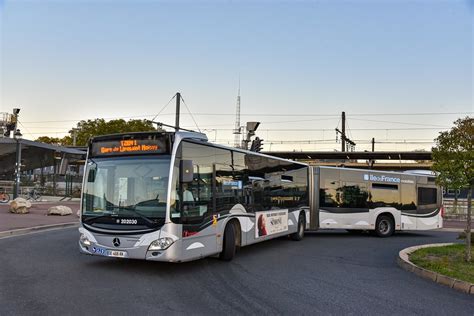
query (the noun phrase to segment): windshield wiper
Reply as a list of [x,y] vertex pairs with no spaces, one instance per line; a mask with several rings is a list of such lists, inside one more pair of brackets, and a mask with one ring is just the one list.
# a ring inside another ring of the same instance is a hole
[[[83,220],[82,221],[83,223],[90,224],[96,220],[102,218],[106,218],[110,217],[110,214],[106,214],[108,215],[93,216],[93,215],[90,217]],[[89,216],[87,215],[81,215],[84,216]]]
[[[105,211],[102,211],[102,214],[104,215],[96,215],[98,216],[92,215],[83,214],[80,216],[85,217],[83,216],[87,216],[90,217],[85,219],[81,222],[88,224],[91,224],[96,220],[100,218],[104,218],[109,217],[112,215],[116,215],[116,213],[109,212]],[[105,214],[103,213],[106,212]]]

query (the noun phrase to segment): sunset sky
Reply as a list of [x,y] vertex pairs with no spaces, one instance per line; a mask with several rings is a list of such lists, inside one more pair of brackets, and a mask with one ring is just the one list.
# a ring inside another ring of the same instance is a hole
[[[370,138],[375,137],[378,149],[395,150],[429,149],[438,133],[450,127],[455,119],[473,114],[473,5],[469,1],[137,1],[0,1],[1,55],[1,87],[0,112],[11,112],[12,108],[19,107],[22,132],[25,138],[33,139],[42,135],[63,136],[82,118],[153,118],[177,91],[181,92],[200,129],[205,131],[211,140],[232,145],[236,100],[240,75],[242,103],[242,121],[262,121],[257,134],[266,140],[265,150],[339,150],[334,129],[340,125],[340,113],[346,111],[350,137],[357,142],[356,150],[370,149]],[[169,124],[174,124],[174,104],[172,101],[156,119]],[[197,129],[184,105],[182,125]]]

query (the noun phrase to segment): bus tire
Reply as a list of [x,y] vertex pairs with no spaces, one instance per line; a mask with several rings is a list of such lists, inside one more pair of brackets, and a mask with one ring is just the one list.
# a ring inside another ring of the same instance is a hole
[[394,232],[395,229],[395,225],[393,219],[389,216],[386,215],[382,215],[377,218],[376,222],[375,233],[378,237],[387,237],[391,236]]
[[228,261],[232,260],[234,256],[236,251],[236,247],[235,228],[233,224],[232,223],[228,223],[225,228],[224,232],[223,243],[223,247],[222,251],[219,256],[220,260]]
[[299,215],[298,223],[297,232],[290,234],[290,238],[295,241],[299,241],[303,239],[304,237],[304,233],[306,225],[305,220],[305,216],[303,212]]

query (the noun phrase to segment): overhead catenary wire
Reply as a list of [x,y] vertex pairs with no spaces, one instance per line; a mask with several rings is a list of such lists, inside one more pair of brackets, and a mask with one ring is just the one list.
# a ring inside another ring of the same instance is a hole
[[[435,113],[423,112],[417,113],[351,113],[350,116],[420,116],[427,116],[450,115],[472,115],[474,112],[437,112]],[[340,114],[304,113],[300,114],[290,113],[242,113],[241,116],[258,116],[277,117],[281,116],[286,117],[313,117],[317,116],[322,117],[339,117]],[[115,119],[138,118],[142,118],[153,117],[153,121],[157,116],[157,114],[146,114],[142,115],[126,116],[106,117],[102,119]],[[25,121],[22,123],[45,123],[68,122],[76,122],[83,119],[69,119],[67,120],[56,120],[34,121]],[[233,116],[236,114],[226,113],[201,113],[193,113],[194,116]],[[162,110],[158,113],[163,116],[172,116],[176,113],[161,113]],[[163,108],[166,108],[175,96],[173,96]]]
[[[326,144],[337,143],[333,140],[321,139],[299,140],[275,140],[269,139],[271,140],[265,140],[265,144],[311,144],[328,143]],[[377,143],[392,144],[431,144],[435,142],[431,140],[422,141],[400,140],[385,140]],[[354,140],[361,144],[371,144],[371,141],[367,140]],[[231,142],[231,139],[215,139],[216,142]]]
[[419,123],[407,122],[392,121],[378,120],[366,119],[362,119],[352,118],[351,116],[351,120],[367,122],[385,123],[396,124],[412,125],[423,126],[428,126],[444,128],[450,128],[442,125],[430,124]]
[[186,103],[183,97],[181,95],[181,99],[191,117],[197,128],[200,133],[201,131],[192,113]]
[[[434,131],[444,130],[441,128],[427,128],[421,127],[419,128],[415,127],[407,128],[353,128],[352,131],[399,131],[422,130],[436,130]],[[319,131],[321,132],[326,131],[335,131],[331,128],[311,129],[313,128],[306,129],[302,128],[298,129],[294,128],[280,128],[278,129],[259,129],[259,131],[273,132],[286,131],[302,132]],[[215,129],[208,129],[206,130],[221,131],[233,131],[233,128],[219,128]],[[450,127],[446,127],[447,130]]]
[[151,120],[152,121],[154,121],[159,114],[160,116],[160,113],[166,109],[166,108],[176,96],[178,94],[175,94],[160,110]]
[[27,127],[23,125],[21,121],[20,120],[16,121],[21,125],[21,127],[25,129],[26,133],[33,137],[33,133],[31,133]]
[[[405,112],[407,113],[354,113],[350,116],[410,116],[421,116],[454,115],[467,115],[474,114],[474,112],[425,112],[411,113]],[[336,117],[341,115],[339,114],[334,114],[312,113],[265,113],[241,113],[242,116],[280,116],[287,117],[291,116],[310,117],[318,116],[323,117]],[[235,116],[235,113],[212,113],[204,112],[200,113],[198,112],[193,114],[196,116]],[[172,113],[164,113],[167,115],[175,115]]]
[[[392,136],[417,135],[409,131],[426,131],[426,133],[420,132],[420,136],[428,136],[435,133],[430,131],[439,131],[446,130],[451,127],[426,123],[431,121],[435,122],[435,116],[447,116],[439,123],[444,124],[451,115],[472,115],[474,112],[440,112],[434,113],[424,112],[416,113],[353,113],[347,116],[352,120],[350,125],[361,126],[357,128],[350,128],[347,123],[347,134],[353,139],[353,134],[363,139],[364,132],[373,132],[371,136],[377,136],[385,132],[385,140],[377,143],[384,144],[403,144],[407,145],[426,144],[433,144],[433,140],[403,139],[388,139],[389,133],[393,131]],[[240,114],[244,117],[250,117],[268,126],[268,129],[259,129],[259,132],[267,133],[265,144],[301,144],[303,148],[305,144],[331,144],[335,139],[325,139],[325,132],[334,132],[334,128],[326,128],[338,118],[338,127],[341,121],[341,114],[319,113],[253,113],[249,112]],[[191,112],[183,97],[180,97],[188,112],[182,115],[189,115],[199,131],[209,131],[213,133],[216,142],[220,142],[218,136],[224,136],[235,129],[225,127],[232,123],[221,123],[227,121],[227,117],[233,117],[236,113],[227,113]],[[27,130],[29,135],[60,134],[67,135],[68,130],[60,131],[69,122],[77,122],[81,120],[68,119],[68,120],[22,122],[22,126]],[[170,113],[169,105],[176,97],[176,93],[155,115],[140,115],[102,118],[106,120],[113,119],[145,119],[150,118],[153,122],[158,116],[167,118],[162,122],[167,122],[169,115],[174,117],[175,113]],[[392,116],[412,116],[416,117],[417,122],[404,122],[405,120],[410,121],[409,117],[392,121],[386,118]],[[300,135],[305,138],[309,138],[314,135],[315,139],[305,140],[300,139],[294,140],[287,140],[292,133],[284,133],[292,131],[297,139]],[[370,144],[370,140],[356,140],[360,145]],[[213,117],[223,117],[217,120],[222,124],[212,124]],[[198,125],[197,120],[208,122],[209,125]],[[382,124],[365,124],[352,122],[373,122]],[[316,139],[322,136],[316,132],[322,132],[323,139]],[[24,124],[34,131],[31,133]],[[321,123],[311,124],[319,121],[325,121]],[[283,117],[272,121],[272,118]],[[194,130],[194,125],[188,127]],[[37,132],[40,128],[43,132]],[[232,144],[231,139],[228,144]],[[308,133],[306,135],[299,133]],[[284,128],[277,128],[279,126]]]

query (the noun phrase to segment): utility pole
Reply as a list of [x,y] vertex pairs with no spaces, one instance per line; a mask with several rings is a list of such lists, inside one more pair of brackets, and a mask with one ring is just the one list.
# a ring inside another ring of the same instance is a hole
[[71,134],[72,132],[73,140],[73,145],[75,148],[77,141],[77,136],[78,128],[72,128],[70,131]]
[[14,127],[14,132],[13,136],[16,142],[16,152],[15,175],[15,182],[13,194],[13,198],[15,199],[19,196],[20,192],[21,170],[21,144],[20,142],[22,135],[20,131],[17,127],[18,127],[18,115],[20,111],[19,107],[13,109]]
[[371,140],[372,146],[372,152],[376,151],[375,150],[375,138],[372,138],[372,142]]
[[350,144],[353,147],[355,147],[356,143],[349,139],[346,135],[346,118],[344,110],[342,113],[342,126],[340,131],[338,128],[335,129],[337,134],[338,132],[341,136],[341,151],[344,152],[346,151],[346,143]]
[[176,113],[175,130],[178,131],[179,131],[180,112],[180,105],[181,95],[178,91],[176,94]]
[[342,124],[341,141],[341,151],[344,152],[345,152],[346,147],[345,142],[346,138],[345,129],[345,122],[346,120],[345,113],[343,110],[342,115]]

